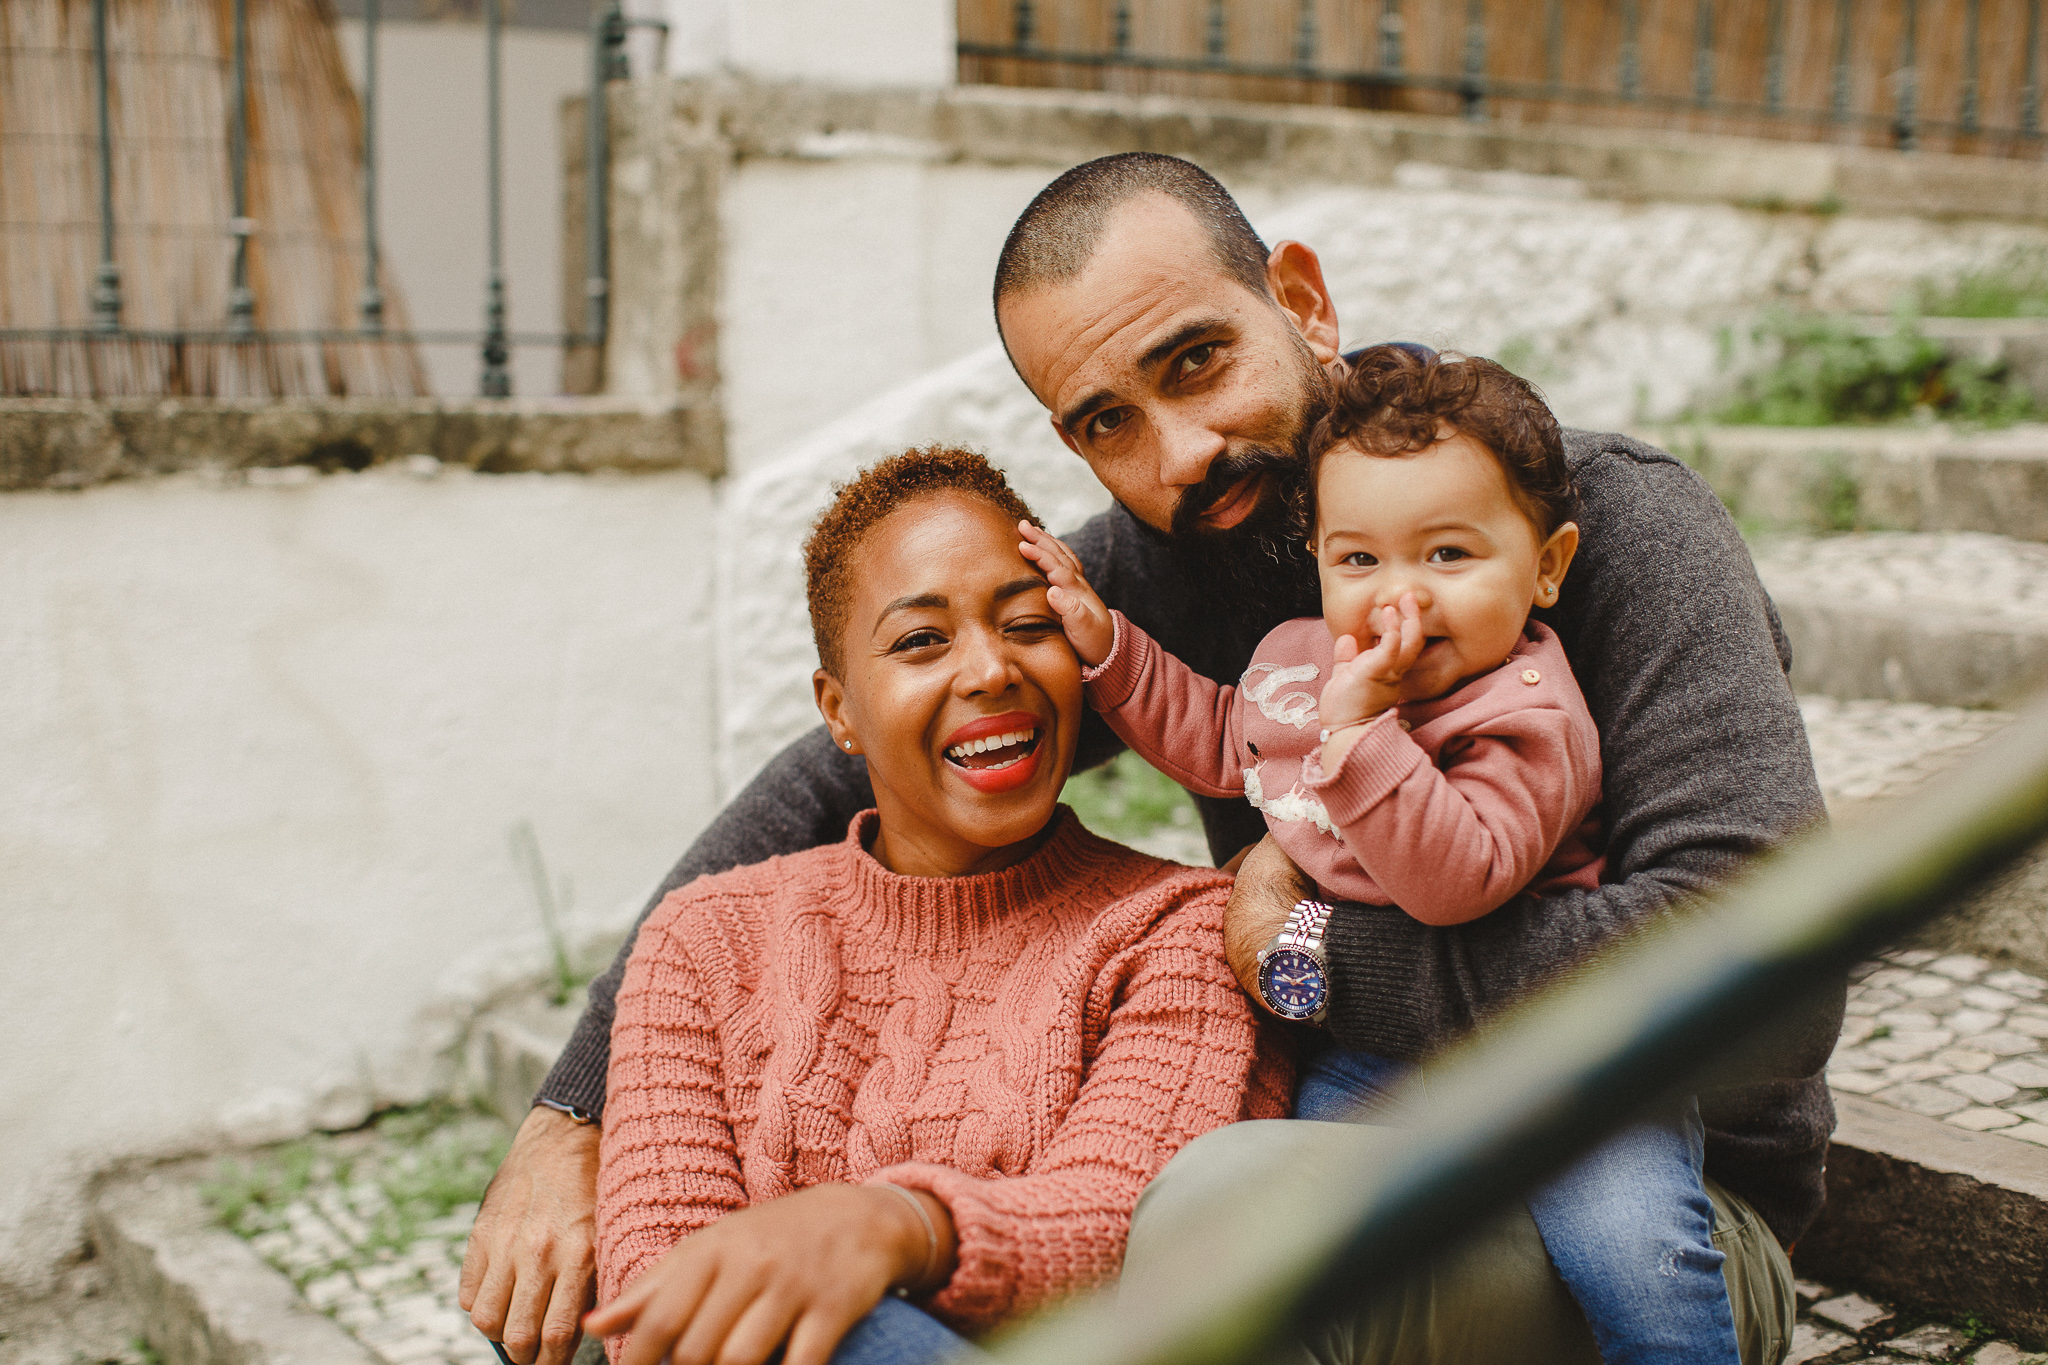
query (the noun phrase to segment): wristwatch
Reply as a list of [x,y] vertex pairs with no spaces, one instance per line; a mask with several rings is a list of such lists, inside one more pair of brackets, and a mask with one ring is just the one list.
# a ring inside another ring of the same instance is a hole
[[1328,960],[1323,950],[1323,937],[1332,911],[1328,904],[1306,899],[1296,902],[1280,932],[1259,952],[1257,980],[1261,998],[1269,1009],[1282,1018],[1318,1024],[1327,1013],[1330,991]]

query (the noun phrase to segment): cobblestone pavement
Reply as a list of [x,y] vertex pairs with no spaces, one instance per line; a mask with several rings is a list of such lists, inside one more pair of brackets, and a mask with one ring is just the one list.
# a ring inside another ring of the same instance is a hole
[[1931,1361],[1966,1361],[1973,1365],[2037,1365],[2048,1358],[2020,1348],[2010,1342],[1989,1338],[1972,1324],[1961,1325],[1927,1321],[1926,1316],[1899,1312],[1891,1305],[1802,1280],[1795,1282],[1800,1311],[1785,1365],[1908,1365]]
[[1768,537],[1750,547],[1761,579],[1774,595],[1834,597],[1871,608],[1915,608],[2010,625],[2041,627],[2048,624],[2048,546],[1976,532],[1909,533],[1873,532],[1846,535]]
[[2048,982],[2022,971],[1995,969],[1976,956],[1904,949],[1862,968],[1852,989],[1844,1029],[1827,1073],[1832,1087],[1974,1131],[1993,1131],[2048,1147]]
[[2011,720],[2010,713],[1878,700],[1842,700],[1818,696],[1799,698],[1822,790],[1831,803],[1897,796],[1962,758],[1970,747]]

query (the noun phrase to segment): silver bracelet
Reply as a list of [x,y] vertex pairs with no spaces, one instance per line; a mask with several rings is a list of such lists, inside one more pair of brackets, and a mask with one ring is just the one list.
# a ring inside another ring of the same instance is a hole
[[[925,1262],[915,1283],[922,1285],[930,1278],[936,1265],[938,1249],[938,1239],[934,1222],[916,1194],[908,1188],[889,1182],[875,1182],[879,1187],[888,1189],[904,1198],[913,1209],[927,1234],[927,1252]],[[892,1291],[898,1298],[909,1298],[910,1286],[898,1286]]]

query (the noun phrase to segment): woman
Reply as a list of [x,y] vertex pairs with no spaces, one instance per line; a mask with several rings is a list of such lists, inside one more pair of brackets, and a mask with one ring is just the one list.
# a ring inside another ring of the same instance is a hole
[[1031,513],[979,455],[936,448],[885,460],[840,490],[805,544],[808,598],[819,655],[815,695],[835,742],[866,759],[876,799],[839,844],[702,879],[668,897],[641,930],[618,999],[599,1180],[600,1309],[587,1320],[623,1365],[675,1361],[754,1365],[784,1346],[789,1365],[943,1360],[972,1336],[1117,1273],[1132,1209],[1146,1182],[1192,1137],[1242,1118],[1283,1116],[1290,1078],[1279,1048],[1259,1049],[1254,1017],[1224,963],[1219,932],[1228,879],[1162,862],[1092,837],[1058,803],[1083,714],[1081,670],[1015,530]]

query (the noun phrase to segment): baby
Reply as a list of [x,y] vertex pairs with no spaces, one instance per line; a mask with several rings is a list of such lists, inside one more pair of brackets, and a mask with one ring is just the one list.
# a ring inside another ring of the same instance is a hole
[[[1324,617],[1286,622],[1269,633],[1235,689],[1201,677],[1100,601],[1065,544],[1025,523],[1023,551],[1051,581],[1049,600],[1084,664],[1090,702],[1134,751],[1193,792],[1247,797],[1263,814],[1272,837],[1332,900],[1394,906],[1428,925],[1463,925],[1521,895],[1599,886],[1600,738],[1556,634],[1529,613],[1555,603],[1579,542],[1559,425],[1532,387],[1493,362],[1386,344],[1360,352],[1311,438],[1306,521],[1320,572]],[[1586,1314],[1606,1362],[1738,1362],[1740,1357],[1701,1172],[1702,1132],[1694,1101],[1668,1122],[1629,1129],[1528,1200],[1548,1252]],[[1261,960],[1260,993],[1278,1015],[1314,1022],[1324,1015],[1329,989],[1318,944],[1331,907],[1305,900]],[[1298,1118],[1346,1119],[1405,1072],[1405,1061],[1332,1047],[1310,1070],[1297,1096]]]

